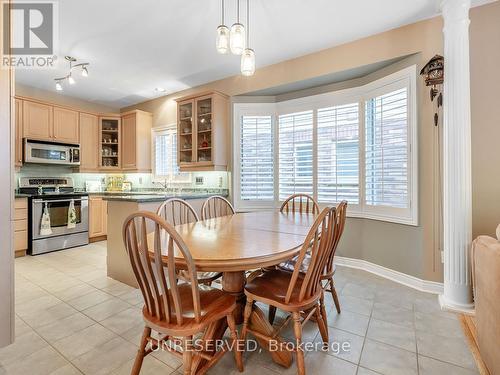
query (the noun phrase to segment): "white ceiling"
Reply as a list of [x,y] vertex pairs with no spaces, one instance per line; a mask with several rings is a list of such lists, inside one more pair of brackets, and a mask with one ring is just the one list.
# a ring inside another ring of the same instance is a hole
[[[84,62],[90,62],[88,79],[80,78],[76,85],[66,88],[63,94],[116,108],[134,104],[158,96],[153,88],[162,87],[170,93],[239,73],[239,57],[217,54],[215,50],[215,30],[220,22],[220,0],[59,0],[59,56],[56,70],[18,70],[15,78],[22,84],[48,90],[55,91],[53,78],[65,75],[68,69],[63,55],[71,55]],[[439,0],[251,0],[250,45],[256,51],[257,67],[261,67],[368,36],[439,14]],[[236,0],[226,0],[226,24],[231,25],[236,19]],[[490,0],[474,0],[476,6]],[[243,11],[243,24],[247,20]],[[242,9],[246,3],[241,0]]]

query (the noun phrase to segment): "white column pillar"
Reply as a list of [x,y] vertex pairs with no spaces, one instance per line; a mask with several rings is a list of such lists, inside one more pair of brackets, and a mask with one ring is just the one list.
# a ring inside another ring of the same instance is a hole
[[445,68],[444,72],[443,107],[443,193],[444,245],[444,294],[439,297],[442,308],[459,311],[470,312],[474,307],[472,299],[471,264],[469,255],[472,238],[471,135],[470,101],[469,40],[469,18],[470,0],[443,0],[441,6],[444,22],[444,58]]

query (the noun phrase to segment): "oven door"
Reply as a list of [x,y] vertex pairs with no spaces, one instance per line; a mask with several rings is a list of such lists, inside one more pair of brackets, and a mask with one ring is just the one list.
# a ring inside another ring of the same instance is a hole
[[25,140],[25,148],[24,157],[26,163],[59,164],[68,165],[79,165],[79,160],[73,163],[73,149],[77,149],[79,148],[67,145],[32,142]]
[[[32,204],[32,239],[38,239],[59,236],[77,233],[86,232],[88,231],[88,197],[74,197],[76,198],[50,199],[33,199]],[[47,204],[48,212],[50,217],[50,221],[52,234],[46,235],[41,235],[40,232],[42,217],[44,210],[45,204]],[[73,200],[76,213],[76,224],[74,228],[68,228],[68,212],[71,200]]]

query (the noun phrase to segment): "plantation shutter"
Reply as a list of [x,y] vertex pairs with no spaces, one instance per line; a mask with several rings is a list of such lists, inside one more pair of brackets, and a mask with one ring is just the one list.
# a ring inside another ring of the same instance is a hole
[[274,200],[274,151],[272,121],[272,116],[242,116],[241,121],[241,125],[240,150],[241,154],[240,161],[240,200]]
[[408,101],[407,89],[403,88],[386,94],[369,99],[366,103],[365,168],[366,204],[373,206],[385,206],[401,208],[409,208],[408,184],[409,180]]
[[281,202],[292,194],[299,193],[313,194],[313,110],[283,115],[279,115],[279,198]]
[[359,103],[352,103],[317,110],[317,142],[318,146],[317,159],[317,198],[319,202],[330,203],[336,203],[346,199],[350,204],[359,204]]

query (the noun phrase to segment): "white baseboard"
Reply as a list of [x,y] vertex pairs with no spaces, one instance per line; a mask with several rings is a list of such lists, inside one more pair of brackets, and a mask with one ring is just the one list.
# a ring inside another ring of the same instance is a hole
[[443,283],[436,282],[419,279],[419,278],[409,275],[363,260],[345,257],[335,256],[335,264],[342,266],[359,269],[369,272],[393,281],[420,291],[435,294],[443,294]]

